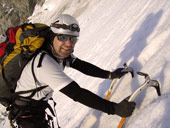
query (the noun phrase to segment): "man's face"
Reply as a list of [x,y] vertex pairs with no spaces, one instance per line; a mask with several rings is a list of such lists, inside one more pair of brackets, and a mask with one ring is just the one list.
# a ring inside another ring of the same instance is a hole
[[71,43],[70,39],[66,40],[67,41],[62,41],[58,40],[58,38],[56,35],[53,41],[53,45],[54,51],[53,50],[54,54],[56,54],[57,55],[65,58],[69,56],[74,50],[75,45],[76,41],[75,43]]

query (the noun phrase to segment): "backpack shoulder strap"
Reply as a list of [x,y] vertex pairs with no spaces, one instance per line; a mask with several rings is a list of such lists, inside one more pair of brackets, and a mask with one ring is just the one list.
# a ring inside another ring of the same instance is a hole
[[47,87],[49,86],[47,85],[45,86],[37,87],[37,88],[29,90],[16,92],[15,94],[19,95],[29,93],[30,93],[32,94],[27,97],[25,98],[30,98],[30,99],[34,96],[36,92],[38,92]]
[[52,55],[53,54],[45,51],[40,52],[42,53],[40,57],[39,62],[37,66],[39,69],[42,65],[42,62],[44,57],[46,54],[50,56],[52,58],[58,63],[59,63],[57,59],[58,58],[56,58]]
[[39,62],[37,66],[38,68],[42,66],[42,62],[45,55],[46,54],[48,53],[42,52],[41,56],[40,57]]

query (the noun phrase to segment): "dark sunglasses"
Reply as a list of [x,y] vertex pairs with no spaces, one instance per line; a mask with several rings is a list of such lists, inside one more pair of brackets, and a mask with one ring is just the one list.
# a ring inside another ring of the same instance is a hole
[[72,36],[60,34],[57,34],[57,37],[59,41],[66,42],[64,41],[70,40],[71,43],[76,43],[78,39],[77,38],[76,36]]
[[75,31],[80,32],[80,29],[78,25],[76,24],[67,25],[63,24],[54,24],[56,23],[52,24],[52,28],[53,27],[59,28],[68,29],[72,31]]

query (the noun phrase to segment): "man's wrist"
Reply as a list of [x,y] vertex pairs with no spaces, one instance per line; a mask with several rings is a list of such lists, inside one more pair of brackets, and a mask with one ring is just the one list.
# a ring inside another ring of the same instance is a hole
[[110,73],[109,71],[108,79],[112,79],[111,71]]

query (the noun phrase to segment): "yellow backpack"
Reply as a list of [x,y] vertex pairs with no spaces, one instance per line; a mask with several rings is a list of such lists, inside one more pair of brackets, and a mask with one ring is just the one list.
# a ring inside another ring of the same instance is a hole
[[42,46],[45,41],[46,36],[49,31],[49,27],[47,25],[43,24],[27,24],[27,23],[20,26],[15,26],[17,27],[10,28],[6,31],[6,35],[7,37],[6,41],[0,43],[0,103],[7,107],[8,106],[12,103],[15,98],[15,90],[17,81],[19,78],[24,67],[32,58],[35,54],[39,52]]

